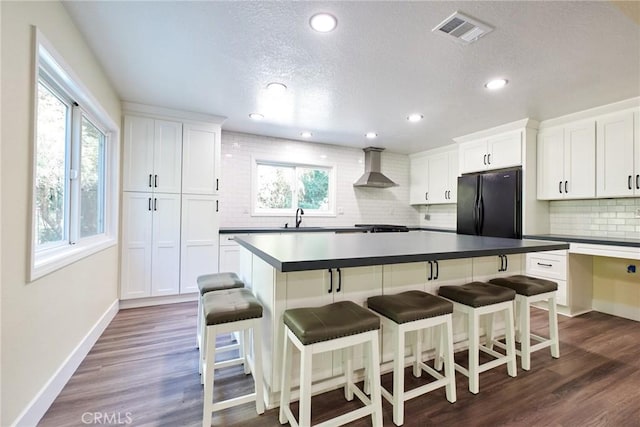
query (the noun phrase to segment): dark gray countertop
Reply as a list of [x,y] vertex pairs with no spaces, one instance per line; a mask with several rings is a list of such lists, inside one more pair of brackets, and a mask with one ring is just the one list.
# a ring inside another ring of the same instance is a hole
[[236,238],[237,242],[264,260],[278,270],[284,272],[376,265],[465,258],[505,254],[503,255],[531,252],[569,249],[569,243],[525,239],[521,240],[461,235],[445,232],[433,232],[425,231],[420,233],[365,233],[343,234],[291,233],[279,235],[259,234]]
[[549,234],[543,235],[528,235],[524,238],[569,242],[592,244],[617,246],[640,247],[640,239],[615,238],[607,237],[580,236]]

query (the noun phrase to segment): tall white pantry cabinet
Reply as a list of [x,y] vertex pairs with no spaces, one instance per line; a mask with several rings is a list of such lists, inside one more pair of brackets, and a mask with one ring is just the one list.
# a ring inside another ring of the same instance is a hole
[[219,189],[221,124],[224,119],[220,117],[164,109],[133,104],[125,104],[123,158],[123,194],[121,260],[121,299],[169,296],[197,292],[196,279],[198,275],[217,272],[219,215],[218,193]]

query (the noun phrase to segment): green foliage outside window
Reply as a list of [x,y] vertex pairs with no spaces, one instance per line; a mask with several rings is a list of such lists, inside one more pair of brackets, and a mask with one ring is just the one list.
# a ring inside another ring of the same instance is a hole
[[294,210],[299,207],[306,210],[329,211],[329,200],[330,172],[329,168],[287,165],[257,164],[257,171],[257,207],[259,211],[280,210]]

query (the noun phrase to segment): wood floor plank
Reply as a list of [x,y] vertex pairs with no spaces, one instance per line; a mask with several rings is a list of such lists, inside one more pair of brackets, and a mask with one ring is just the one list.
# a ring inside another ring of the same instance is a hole
[[[553,359],[545,349],[533,354],[529,373],[520,369],[516,378],[509,377],[503,366],[481,374],[479,395],[468,393],[466,377],[456,374],[458,401],[454,404],[447,402],[443,388],[409,401],[405,404],[405,426],[591,426],[640,427],[640,328],[637,322],[593,312],[574,318],[560,317],[561,358]],[[124,422],[128,413],[133,426],[197,426],[201,424],[203,394],[198,375],[198,352],[195,346],[195,302],[123,310],[119,312],[39,424],[44,427],[82,426],[87,413],[119,414]],[[223,426],[263,427],[279,426],[277,409],[258,416],[252,403],[214,414],[213,424]],[[244,375],[240,366],[216,371],[216,397],[230,397],[252,390],[252,380]],[[345,402],[342,391],[338,390],[314,397],[312,419],[315,424],[358,406],[356,402]],[[535,333],[547,334],[546,311],[532,309],[532,323]],[[409,367],[406,372],[406,388],[412,388],[428,381],[426,375],[419,379],[411,377]],[[384,401],[384,426],[393,426],[391,405]],[[372,425],[367,418],[350,424],[355,427]],[[385,374],[381,380],[387,387],[391,386],[392,374]],[[467,353],[460,353],[455,358],[462,361]]]

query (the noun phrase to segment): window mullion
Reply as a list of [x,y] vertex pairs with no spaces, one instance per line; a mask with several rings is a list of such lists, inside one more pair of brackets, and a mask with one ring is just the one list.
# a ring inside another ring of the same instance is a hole
[[78,105],[74,104],[72,111],[70,163],[69,168],[70,201],[69,216],[69,244],[75,244],[79,238],[80,224],[80,193],[81,195],[80,187],[81,181],[80,170],[81,148],[81,135],[82,111]]

